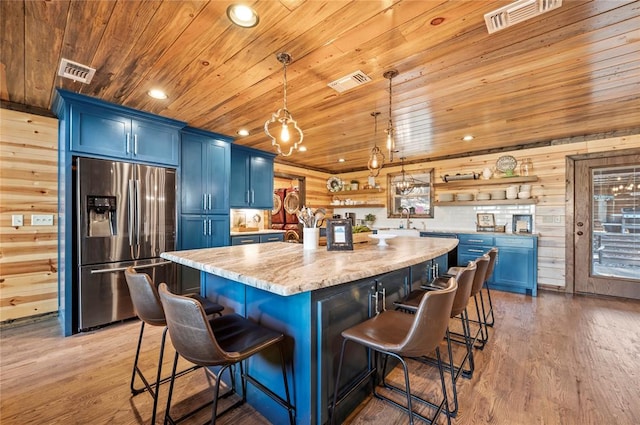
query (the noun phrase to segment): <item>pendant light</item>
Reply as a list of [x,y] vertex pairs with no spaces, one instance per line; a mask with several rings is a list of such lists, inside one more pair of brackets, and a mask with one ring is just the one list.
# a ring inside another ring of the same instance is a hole
[[[271,118],[266,121],[264,125],[265,134],[272,140],[272,145],[280,156],[290,156],[294,150],[298,150],[303,141],[303,133],[287,108],[287,81],[286,66],[292,62],[292,58],[288,53],[282,52],[276,55],[277,60],[283,64],[284,77],[283,82],[283,107],[272,114]],[[279,133],[276,128],[277,137],[273,136],[269,129],[270,124],[280,123]],[[295,133],[292,141],[292,132]]]
[[370,171],[370,176],[374,177],[378,176],[382,167],[384,163],[384,155],[381,150],[377,146],[377,118],[380,112],[372,112],[371,114],[374,118],[374,146],[370,154],[369,160],[367,166]]
[[389,80],[389,107],[388,126],[386,130],[387,135],[387,139],[386,146],[389,153],[389,161],[393,163],[393,155],[395,151],[395,145],[394,131],[392,119],[392,79],[398,75],[398,71],[394,69],[384,72],[383,77]]
[[404,168],[404,164],[405,156],[401,158],[401,180],[396,182],[395,183],[396,193],[403,195],[407,195],[411,193],[414,187],[414,183],[411,177],[407,177]]

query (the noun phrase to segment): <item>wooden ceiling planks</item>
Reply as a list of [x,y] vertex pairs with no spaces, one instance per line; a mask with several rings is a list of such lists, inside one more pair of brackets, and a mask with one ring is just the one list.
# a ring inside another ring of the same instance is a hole
[[[508,148],[574,136],[640,128],[640,68],[638,28],[640,24],[640,0],[565,1],[560,9],[489,35],[482,15],[511,1],[312,1],[290,0],[254,2],[262,21],[252,30],[231,25],[224,14],[229,2],[192,0],[163,2],[79,1],[34,2],[28,1],[0,2],[5,22],[1,32],[0,62],[5,64],[6,87],[0,90],[3,100],[48,108],[56,85],[131,107],[186,121],[190,125],[234,136],[239,127],[247,127],[252,134],[235,142],[271,151],[270,143],[262,131],[265,120],[282,105],[282,68],[274,53],[287,50],[295,60],[287,67],[289,109],[303,129],[308,152],[294,154],[286,162],[335,173],[355,169],[363,169],[374,138],[372,111],[379,111],[377,143],[382,149],[388,117],[388,82],[381,74],[392,67],[401,73],[393,81],[392,115],[398,148],[411,161]],[[54,76],[61,56],[97,68],[93,83],[85,85]],[[340,94],[326,86],[329,82],[358,70],[368,74],[373,81]],[[152,86],[167,89],[170,98],[164,101],[149,98],[146,93]],[[477,136],[470,144],[460,140],[466,132]],[[438,25],[431,24],[436,17],[445,19]]]

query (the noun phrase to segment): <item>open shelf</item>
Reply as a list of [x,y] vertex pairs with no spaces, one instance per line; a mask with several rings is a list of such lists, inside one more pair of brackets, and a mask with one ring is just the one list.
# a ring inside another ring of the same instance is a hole
[[512,177],[504,177],[487,179],[461,180],[439,183],[434,183],[434,188],[441,189],[447,188],[452,189],[460,188],[479,187],[487,185],[506,185],[520,183],[534,182],[538,180],[538,176],[516,176]]
[[336,208],[380,208],[385,207],[385,204],[379,203],[368,203],[366,204],[362,204],[342,205],[330,205],[330,207],[335,209]]
[[371,189],[349,190],[345,190],[336,192],[332,192],[328,191],[328,194],[332,196],[352,195],[369,194],[382,194],[384,190],[380,189],[377,189],[373,188],[375,189]]
[[531,205],[537,203],[537,199],[533,198],[528,199],[498,200],[481,200],[463,201],[441,202],[435,202],[434,205],[437,206],[471,206],[494,205]]

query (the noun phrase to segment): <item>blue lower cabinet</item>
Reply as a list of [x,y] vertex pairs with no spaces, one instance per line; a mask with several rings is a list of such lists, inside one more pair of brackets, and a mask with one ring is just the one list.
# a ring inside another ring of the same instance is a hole
[[180,249],[194,249],[227,246],[229,245],[229,215],[195,215],[183,214],[180,218],[179,245]]
[[460,242],[458,248],[458,265],[463,266],[489,251],[493,247],[498,247],[498,256],[493,273],[489,280],[489,285],[493,289],[529,294],[533,296],[537,296],[537,236],[500,236],[492,234],[458,234]]
[[260,235],[256,234],[246,235],[231,236],[231,245],[242,245],[260,243],[276,242],[280,242],[284,241],[284,233],[269,233]]

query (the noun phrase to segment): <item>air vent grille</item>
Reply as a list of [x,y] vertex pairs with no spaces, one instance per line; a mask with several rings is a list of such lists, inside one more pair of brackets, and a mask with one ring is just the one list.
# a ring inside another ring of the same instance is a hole
[[62,58],[58,71],[58,75],[62,77],[67,78],[87,84],[90,83],[96,71],[95,69],[79,63],[68,60],[69,59]]
[[371,78],[362,71],[358,70],[344,77],[342,77],[328,84],[329,87],[335,90],[340,93],[350,89],[364,84],[371,81]]
[[562,0],[520,0],[484,15],[486,25],[489,33],[493,33],[557,8],[562,5]]

